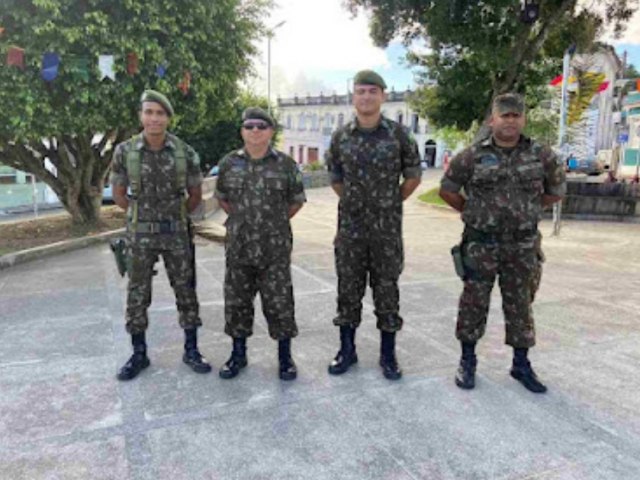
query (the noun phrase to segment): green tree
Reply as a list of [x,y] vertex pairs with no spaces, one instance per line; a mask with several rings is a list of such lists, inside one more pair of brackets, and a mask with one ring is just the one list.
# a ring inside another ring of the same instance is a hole
[[[235,149],[242,147],[243,141],[239,131],[243,112],[246,108],[258,106],[267,111],[268,105],[267,97],[261,97],[248,91],[242,91],[235,100],[229,113],[226,117],[194,133],[176,131],[180,136],[197,150],[200,155],[202,172],[206,173],[221,160],[225,154]],[[277,143],[277,131],[273,141]]]
[[[226,117],[232,110],[239,91],[238,82],[251,72],[251,57],[255,53],[254,40],[264,32],[261,19],[271,5],[269,0],[32,0],[3,0],[0,24],[5,30],[0,39],[0,54],[5,55],[12,45],[25,49],[25,69],[0,64],[0,163],[32,173],[51,187],[77,223],[90,223],[98,221],[103,185],[115,145],[137,130],[138,99],[144,88],[154,88],[166,93],[172,101],[177,112],[173,120],[173,128],[184,134],[194,134]],[[61,58],[58,78],[46,83],[40,76],[42,54],[55,51]],[[115,54],[116,81],[101,78],[98,68],[99,54]],[[127,71],[127,57],[135,53],[139,62],[139,69],[134,75]],[[191,75],[190,87],[186,93],[177,88],[187,72]],[[162,77],[157,74],[158,65],[166,65],[166,74]],[[45,167],[47,157],[57,172],[51,173]]]
[[545,84],[559,71],[563,52],[570,44],[576,44],[579,51],[587,51],[602,32],[605,24],[611,24],[619,34],[637,6],[639,0],[604,0],[597,2],[599,9],[581,9],[578,0],[551,0],[528,2],[539,6],[538,19],[534,22],[522,21],[522,0],[345,0],[346,5],[355,14],[362,8],[371,13],[371,35],[378,46],[385,46],[394,38],[401,37],[408,46],[414,40],[425,39],[430,49],[426,54],[410,53],[408,59],[413,63],[425,67],[423,78],[425,86],[421,91],[427,98],[422,104],[423,108],[419,113],[427,115],[437,126],[454,125],[466,130],[474,120],[483,120],[488,115],[491,97],[509,91],[525,92]]

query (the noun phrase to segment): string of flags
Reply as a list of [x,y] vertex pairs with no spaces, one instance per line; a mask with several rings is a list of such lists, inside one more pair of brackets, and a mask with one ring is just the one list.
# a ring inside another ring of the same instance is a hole
[[[60,66],[63,62],[66,70],[74,73],[86,83],[90,80],[91,57],[81,55],[65,55],[63,60],[57,52],[45,52],[42,57],[40,75],[45,82],[51,83],[59,76]],[[116,55],[105,54],[98,56],[98,69],[100,73],[100,80],[108,79],[114,81],[116,80],[115,64],[116,60]],[[7,52],[6,66],[25,70],[25,50],[17,46],[10,46]],[[127,75],[134,76],[140,73],[140,64],[138,55],[134,52],[129,52],[125,57]],[[183,95],[187,95],[191,87],[192,76],[190,70],[184,70],[180,81],[177,86]],[[168,64],[162,63],[156,66],[155,73],[160,78],[164,78],[169,68]],[[1,36],[4,28],[0,27]]]
[[[551,86],[560,86],[563,81],[563,75],[561,74],[552,79],[549,84]],[[604,80],[598,86],[595,93],[600,93],[606,90],[610,83],[608,80]],[[567,80],[569,84],[574,83],[578,80],[575,76],[569,76]]]

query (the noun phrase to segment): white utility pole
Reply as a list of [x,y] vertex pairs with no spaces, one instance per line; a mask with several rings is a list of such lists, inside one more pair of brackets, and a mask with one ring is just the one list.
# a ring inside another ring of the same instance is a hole
[[266,32],[268,44],[267,53],[267,70],[268,106],[268,112],[271,116],[271,41],[274,36],[275,30],[283,25],[287,21],[281,21],[273,27]]

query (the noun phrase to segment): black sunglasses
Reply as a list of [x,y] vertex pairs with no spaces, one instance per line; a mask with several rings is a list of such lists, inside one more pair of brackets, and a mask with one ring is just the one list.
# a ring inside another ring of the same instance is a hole
[[257,128],[259,130],[265,130],[269,128],[269,125],[262,123],[258,123],[260,124],[243,124],[242,127],[247,130],[252,130]]

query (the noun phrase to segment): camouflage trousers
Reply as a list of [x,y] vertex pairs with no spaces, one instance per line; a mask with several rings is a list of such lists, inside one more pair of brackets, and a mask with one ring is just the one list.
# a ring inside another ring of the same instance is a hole
[[403,250],[401,237],[358,240],[338,235],[334,241],[335,265],[338,278],[337,317],[333,320],[334,325],[356,328],[360,325],[362,318],[362,300],[366,291],[367,277],[372,291],[378,329],[389,332],[401,330],[403,321],[399,314],[399,295],[398,280],[403,268]]
[[134,243],[131,247],[131,268],[129,275],[126,316],[126,330],[131,334],[143,333],[148,327],[147,310],[151,303],[152,295],[152,279],[154,272],[154,267],[160,256],[162,256],[170,283],[174,291],[179,317],[179,324],[184,329],[193,329],[202,325],[199,315],[199,306],[196,291],[193,284],[194,279],[191,260],[191,252],[188,246],[180,249],[163,249],[146,246],[142,247]]
[[234,261],[228,255],[226,263],[225,283],[224,288],[225,310],[225,333],[235,338],[245,338],[251,336],[253,332],[254,312],[254,301],[256,294],[260,293],[263,313],[268,325],[269,335],[275,340],[297,337],[298,331],[295,320],[295,310],[289,258],[280,258],[264,265],[249,265]]
[[522,241],[489,243],[474,241],[463,241],[463,255],[467,276],[459,303],[459,308],[456,329],[456,337],[463,342],[475,342],[484,335],[492,290],[497,276],[501,292],[506,331],[505,343],[515,348],[528,348],[535,345],[535,334],[534,321],[531,306],[541,278],[541,263],[534,239]]

